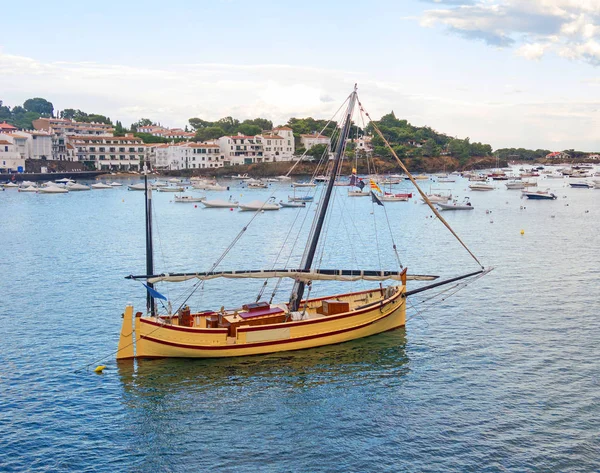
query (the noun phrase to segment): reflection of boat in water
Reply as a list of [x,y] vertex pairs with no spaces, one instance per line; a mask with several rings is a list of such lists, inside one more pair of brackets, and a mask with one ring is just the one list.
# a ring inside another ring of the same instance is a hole
[[[325,246],[318,241],[331,219],[326,219],[332,196],[335,178],[339,173],[357,99],[356,88],[349,97],[343,119],[338,122],[335,156],[331,166],[329,178],[322,192],[299,267],[290,267],[262,269],[216,270],[218,263],[213,265],[209,271],[155,274],[153,265],[151,217],[152,213],[151,191],[147,191],[146,210],[146,242],[147,254],[145,275],[126,277],[147,283],[147,313],[134,315],[133,306],[129,305],[125,309],[117,358],[188,357],[203,358],[254,355],[318,347],[367,337],[404,326],[406,321],[406,297],[477,275],[482,275],[487,272],[469,249],[461,243],[480,266],[477,271],[407,291],[407,280],[434,281],[438,276],[424,275],[408,275],[407,268],[401,265],[397,252],[394,269],[325,269],[318,266]],[[193,312],[186,304],[188,297],[174,313],[163,305],[163,314],[159,313],[158,300],[168,300],[155,289],[155,284],[196,281],[195,286],[203,286],[205,281],[224,279],[264,280],[289,278],[295,281],[287,302],[276,303],[261,301],[263,293],[247,297],[251,302],[233,308]],[[310,298],[312,287],[322,281],[350,282],[365,281],[380,285],[356,292],[335,292],[329,295]],[[276,203],[256,201],[239,207],[257,211],[219,259],[221,261],[260,212],[269,204],[279,209]],[[393,149],[388,148],[421,194],[425,196]],[[451,230],[448,224],[434,207],[430,206],[435,215]],[[371,122],[375,131],[387,143],[375,123]],[[393,230],[388,228],[393,243]],[[379,202],[383,208],[377,212],[385,212],[385,206]]]
[[[365,339],[352,340],[346,343],[316,347],[310,350],[270,353],[259,357],[221,358],[201,359],[191,363],[187,360],[172,358],[157,360],[151,363],[118,363],[117,368],[124,389],[140,403],[147,403],[156,406],[155,399],[168,395],[175,408],[180,403],[182,410],[193,397],[198,404],[206,403],[207,408],[215,402],[211,393],[222,392],[222,388],[245,385],[249,389],[248,382],[263,390],[265,386],[289,387],[293,388],[313,386],[347,384],[350,380],[355,387],[359,383],[367,385],[373,382],[380,382],[383,377],[401,382],[403,377],[411,371],[406,349],[407,337],[404,327]],[[232,374],[238,382],[232,382]],[[179,392],[184,396],[174,395]],[[202,379],[201,384],[196,381]]]

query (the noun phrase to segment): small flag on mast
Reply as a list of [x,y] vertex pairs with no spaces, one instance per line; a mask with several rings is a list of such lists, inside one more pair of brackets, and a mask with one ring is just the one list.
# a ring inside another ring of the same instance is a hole
[[148,292],[153,298],[158,299],[167,300],[167,298],[163,295],[148,285],[144,283],[142,283],[146,288]]
[[377,204],[381,206],[385,206],[384,205],[379,199],[373,191],[371,191],[370,194],[371,194],[372,202]]
[[382,192],[380,188],[376,182],[372,179],[370,179],[370,186],[371,190],[376,190],[381,193]]

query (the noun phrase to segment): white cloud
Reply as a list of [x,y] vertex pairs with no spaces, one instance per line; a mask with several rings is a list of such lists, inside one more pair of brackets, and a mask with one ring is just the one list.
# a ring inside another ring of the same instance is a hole
[[[128,124],[142,117],[154,119],[168,126],[183,126],[193,116],[214,120],[230,115],[240,119],[262,117],[270,119],[276,124],[284,123],[293,116],[331,117],[358,81],[361,101],[374,120],[393,109],[400,116],[419,126],[427,125],[452,136],[469,137],[473,140],[490,143],[495,147],[511,146],[596,149],[600,147],[595,132],[599,124],[596,115],[600,105],[575,98],[550,106],[538,97],[537,101],[519,80],[499,84],[466,82],[448,77],[430,80],[416,72],[397,79],[383,73],[371,76],[358,72],[267,64],[257,65],[198,64],[163,67],[143,67],[85,62],[46,62],[0,52],[0,98],[5,104],[14,106],[33,96],[45,97],[54,103],[56,109],[78,108],[88,112],[100,113]],[[598,45],[589,44],[577,54],[597,54]],[[533,46],[524,52],[532,56],[540,55],[538,48]],[[596,80],[591,78],[580,87],[594,87]],[[565,133],[559,142],[554,132],[559,128]],[[489,102],[489,97],[494,97],[494,103]]]
[[469,39],[481,40],[490,45],[500,47],[516,47],[516,54],[527,59],[539,59],[551,51],[567,58],[586,61],[594,65],[600,64],[600,55],[595,47],[600,38],[600,0],[480,0],[476,2],[470,1],[456,2],[449,8],[425,11],[420,23],[428,28],[441,23],[451,32]]
[[546,44],[536,43],[531,44],[526,44],[517,49],[516,54],[530,60],[539,59],[543,56],[546,50],[549,46]]

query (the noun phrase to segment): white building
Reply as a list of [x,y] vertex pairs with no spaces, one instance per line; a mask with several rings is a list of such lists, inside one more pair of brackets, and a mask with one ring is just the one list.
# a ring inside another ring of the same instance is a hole
[[219,145],[214,143],[173,143],[169,144],[150,145],[151,149],[149,158],[155,168],[160,169],[178,170],[195,169],[201,169],[223,167],[225,164],[225,156],[221,151]]
[[92,123],[82,122],[78,122],[67,119],[47,118],[40,118],[32,122],[35,130],[42,130],[51,132],[58,135],[85,136],[112,136],[114,129],[111,125],[100,123],[90,122]]
[[264,133],[255,137],[263,146],[264,158],[264,162],[269,162],[290,161],[294,158],[295,143],[292,129],[288,127],[279,127],[268,133]]
[[356,147],[356,151],[359,156],[363,153],[366,155],[370,155],[373,153],[372,138],[369,136],[363,136],[354,141]]
[[307,150],[311,148],[316,145],[324,145],[328,146],[330,143],[330,138],[324,135],[318,134],[301,134],[301,143],[303,147]]
[[239,134],[234,136],[225,136],[218,139],[218,144],[224,156],[224,166],[230,166],[265,162],[263,145],[261,139],[254,136],[246,136]]
[[0,134],[0,137],[11,142],[15,145],[17,151],[23,159],[51,159],[52,155],[53,135],[46,132],[18,131],[14,132]]
[[77,161],[82,162],[99,170],[107,170],[120,171],[139,170],[141,161],[146,159],[147,152],[147,148],[140,138],[134,137],[133,134],[127,134],[123,137],[103,136],[68,136],[69,144],[67,145],[75,147]]
[[25,167],[25,159],[21,156],[13,142],[0,137],[0,172],[9,172],[24,171]]

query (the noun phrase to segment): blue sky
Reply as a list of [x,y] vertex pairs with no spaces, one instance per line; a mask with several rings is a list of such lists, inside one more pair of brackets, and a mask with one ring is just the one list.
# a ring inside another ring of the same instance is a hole
[[330,117],[357,81],[362,102],[375,119],[393,109],[397,115],[417,125],[427,125],[452,135],[490,143],[495,148],[509,146],[600,151],[599,126],[600,50],[600,0],[473,0],[304,2],[223,0],[219,1],[123,2],[84,3],[79,0],[3,5],[0,44],[0,100],[11,106],[37,95],[52,100],[56,109],[73,108],[104,114],[127,123],[146,116],[169,126],[183,126],[192,115],[214,120],[229,114],[240,118],[266,117],[281,125],[291,116]]

